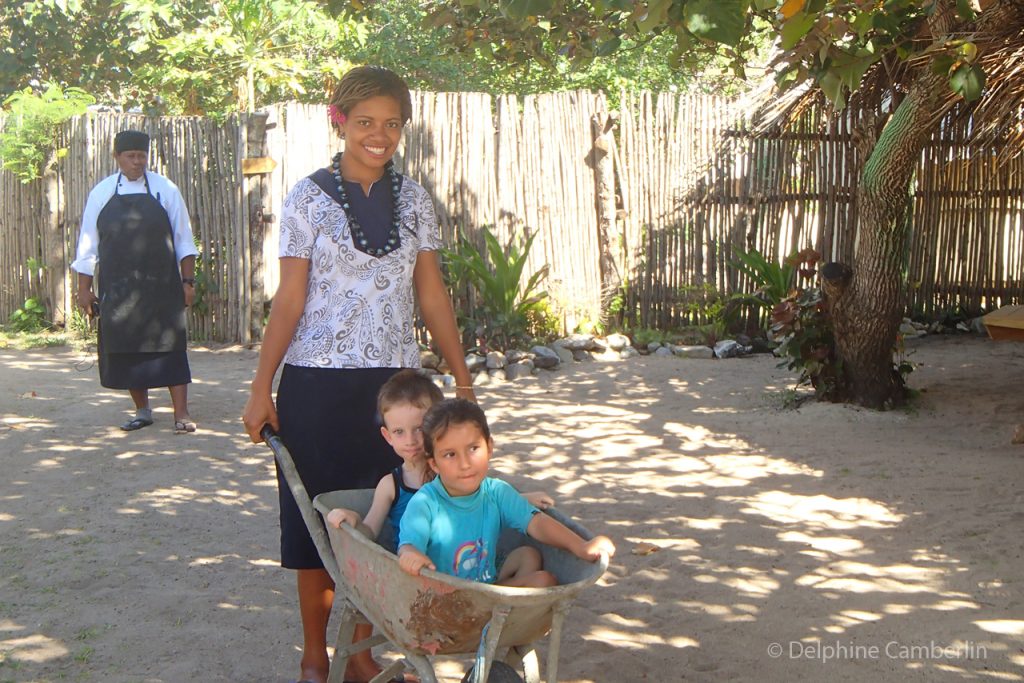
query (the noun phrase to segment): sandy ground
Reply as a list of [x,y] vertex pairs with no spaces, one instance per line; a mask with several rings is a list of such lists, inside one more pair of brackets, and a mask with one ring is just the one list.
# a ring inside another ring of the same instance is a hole
[[[580,596],[563,639],[562,682],[739,681],[1024,681],[1024,447],[1009,444],[1014,425],[1024,420],[1024,345],[967,337],[933,337],[912,342],[920,399],[911,409],[883,414],[819,403],[782,411],[780,394],[792,381],[770,356],[717,362],[646,357],[617,363],[592,363],[478,392],[494,426],[498,448],[493,468],[519,486],[554,492],[562,509],[618,542],[619,552],[602,583]],[[64,348],[0,353],[0,681],[284,682],[296,675],[300,639],[292,574],[277,567],[276,492],[270,450],[244,439],[239,418],[255,363],[255,351],[233,348],[193,350],[193,413],[201,425],[196,435],[174,435],[167,393],[156,394],[157,425],[129,434],[115,428],[128,416],[128,396],[102,389],[86,357]],[[440,662],[445,681],[458,681],[461,662]],[[641,542],[661,547],[647,556],[630,553]]]

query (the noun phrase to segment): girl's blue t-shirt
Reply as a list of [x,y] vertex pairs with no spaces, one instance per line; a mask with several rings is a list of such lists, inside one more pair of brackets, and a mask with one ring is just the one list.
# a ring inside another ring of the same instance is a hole
[[532,517],[539,511],[509,484],[497,479],[485,478],[476,492],[468,496],[450,497],[438,477],[422,487],[411,499],[401,520],[398,546],[410,545],[429,557],[438,571],[461,578],[493,584],[497,577],[495,560],[497,542],[503,528],[514,528],[525,534]]

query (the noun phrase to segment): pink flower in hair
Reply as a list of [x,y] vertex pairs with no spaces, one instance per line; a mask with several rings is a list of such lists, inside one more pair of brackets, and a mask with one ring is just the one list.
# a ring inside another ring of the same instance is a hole
[[336,105],[330,104],[328,107],[328,113],[330,120],[340,128],[345,124],[347,117]]

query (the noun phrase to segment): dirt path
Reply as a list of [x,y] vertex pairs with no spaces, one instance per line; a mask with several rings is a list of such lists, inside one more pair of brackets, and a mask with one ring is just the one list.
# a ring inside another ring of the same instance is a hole
[[[912,385],[925,393],[910,411],[878,414],[841,406],[811,404],[781,412],[777,394],[791,383],[770,357],[720,361],[642,358],[611,364],[593,363],[479,392],[496,435],[495,470],[518,485],[548,489],[569,513],[616,539],[620,550],[601,586],[586,593],[573,612],[563,645],[562,682],[703,681],[1024,680],[1024,446],[1009,445],[1014,424],[1024,421],[1024,346],[963,337],[918,340]],[[99,387],[95,368],[75,368],[82,355],[64,349],[0,352],[0,682],[84,681],[166,683],[288,681],[297,671],[299,633],[292,575],[277,567],[276,487],[269,451],[244,439],[239,418],[256,358],[255,351],[233,348],[192,350],[192,401],[200,432],[174,436],[167,393],[155,394],[157,425],[129,434],[115,428],[128,417],[128,397]],[[662,550],[644,556],[629,553],[636,542],[656,543]],[[449,661],[440,667],[450,681],[458,681],[460,665]]]

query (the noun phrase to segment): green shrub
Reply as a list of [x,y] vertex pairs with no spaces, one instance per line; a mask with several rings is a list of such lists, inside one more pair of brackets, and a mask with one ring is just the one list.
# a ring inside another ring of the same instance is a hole
[[539,343],[547,343],[562,334],[562,321],[560,316],[551,309],[550,302],[545,299],[529,309],[527,313],[527,334]]
[[37,332],[50,326],[46,316],[46,310],[44,305],[35,297],[28,297],[21,307],[13,312],[9,319],[10,327],[14,330],[20,332]]
[[75,340],[91,341],[95,343],[96,335],[96,330],[89,317],[85,314],[77,307],[72,307],[66,318],[65,329],[68,337]]
[[791,260],[799,255],[795,254],[781,264],[770,261],[756,249],[746,252],[740,250],[736,253],[737,258],[731,262],[732,266],[747,277],[758,287],[753,293],[734,293],[733,298],[739,302],[752,304],[770,311],[777,304],[787,297],[792,286],[795,267]]
[[798,385],[807,382],[811,384],[820,399],[837,400],[838,374],[842,367],[836,356],[833,325],[821,291],[817,286],[794,291],[772,309],[772,335],[780,343],[776,353],[787,359],[782,364],[790,369],[799,371]]
[[[800,372],[798,384],[810,383],[819,399],[840,402],[842,360],[837,356],[833,322],[823,292],[819,287],[797,285],[772,308],[770,332],[779,345],[775,353],[787,359],[781,365]],[[810,279],[815,273],[813,266],[821,259],[817,252],[807,249],[789,258],[789,263],[795,267],[801,280]],[[904,379],[915,367],[906,359],[903,347],[902,336],[898,336],[894,352],[893,370]]]
[[664,344],[669,336],[663,331],[651,328],[637,328],[630,333],[632,340],[633,346],[638,349],[646,349],[650,343],[659,343]]
[[481,229],[486,249],[482,252],[464,238],[460,238],[455,248],[442,251],[449,286],[453,291],[460,323],[466,337],[473,339],[481,350],[494,348],[506,351],[516,344],[528,341],[534,328],[550,311],[542,305],[549,296],[540,287],[548,272],[547,265],[523,280],[527,258],[536,234],[524,239],[513,236],[504,249],[490,230],[484,225]]

